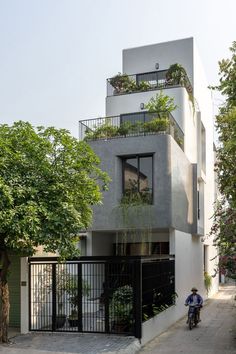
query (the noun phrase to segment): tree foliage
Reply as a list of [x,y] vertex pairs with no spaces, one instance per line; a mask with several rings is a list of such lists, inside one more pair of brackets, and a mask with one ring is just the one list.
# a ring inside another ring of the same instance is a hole
[[219,146],[217,149],[217,158],[216,169],[218,177],[219,189],[221,197],[217,204],[214,216],[214,221],[211,233],[215,235],[215,244],[219,247],[220,257],[220,267],[222,271],[227,273],[230,277],[236,277],[236,201],[236,116],[236,42],[235,41],[230,49],[232,54],[231,58],[219,62],[219,69],[220,81],[219,85],[212,88],[219,90],[222,94],[226,96],[225,104],[220,108],[219,113],[216,117],[216,127],[219,139]]
[[[106,187],[109,179],[106,173],[102,172],[99,166],[100,161],[89,146],[84,142],[80,142],[71,136],[68,131],[40,127],[35,129],[28,123],[20,121],[15,123],[11,126],[5,125],[0,125],[0,244],[1,280],[2,302],[7,306],[7,298],[3,299],[4,287],[7,283],[7,275],[10,264],[9,254],[28,255],[33,255],[40,244],[46,252],[58,252],[62,258],[72,257],[78,254],[76,243],[79,231],[88,227],[92,218],[92,211],[91,206],[101,202],[102,189]],[[2,314],[6,323],[9,309],[2,307],[6,314]],[[1,333],[0,337],[5,341],[7,336]]]
[[147,104],[145,104],[145,109],[147,109],[149,113],[154,113],[158,112],[159,115],[168,113],[168,114],[175,110],[177,107],[174,103],[174,99],[168,96],[169,95],[164,95],[162,91],[161,90],[159,94],[156,94],[156,96],[151,98]]

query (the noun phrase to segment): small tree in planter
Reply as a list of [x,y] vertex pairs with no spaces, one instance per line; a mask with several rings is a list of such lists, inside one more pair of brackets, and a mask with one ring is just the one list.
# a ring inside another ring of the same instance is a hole
[[132,316],[133,306],[133,290],[131,286],[130,285],[126,285],[121,287],[114,291],[110,305],[110,314],[112,318],[113,322],[113,327],[114,331],[119,332],[123,332],[128,331],[131,325],[132,325],[132,321],[133,315]]
[[175,63],[170,66],[166,74],[167,83],[171,84],[172,85],[181,85],[185,86],[187,83],[187,75],[186,71],[182,65],[177,63]]
[[149,102],[145,105],[145,107],[151,115],[152,113],[154,118],[144,123],[143,126],[144,132],[159,132],[161,131],[166,132],[166,131],[171,123],[170,122],[169,116],[171,112],[175,110],[177,107],[174,103],[174,99],[166,95],[164,95],[162,91],[154,97],[151,98]]
[[143,125],[145,133],[146,132],[166,132],[167,129],[170,123],[169,119],[168,117],[165,117],[161,118],[155,118],[150,121],[146,122]]
[[85,140],[102,139],[111,138],[116,136],[119,135],[119,128],[110,124],[108,120],[107,122],[99,126],[94,128],[94,130],[86,130],[85,133]]
[[158,117],[163,117],[163,115],[167,116],[178,107],[174,104],[174,99],[166,95],[165,96],[161,90],[160,93],[150,99],[148,103],[145,105],[145,109],[147,109],[149,113],[156,113]]
[[[71,313],[69,316],[68,320],[71,327],[79,326],[78,325],[78,315],[79,317],[78,307],[80,294],[78,292],[78,288],[77,275],[71,275],[67,282],[67,292],[69,296],[69,301],[72,307]],[[84,280],[82,280],[82,296],[88,296],[90,292],[90,287],[88,283]]]
[[147,91],[151,89],[152,88],[150,83],[146,81],[140,81],[137,86],[137,90],[140,91]]
[[131,92],[136,90],[136,82],[130,78],[127,74],[125,74],[117,73],[119,74],[115,76],[109,80],[110,84],[112,85],[115,90],[114,93],[117,94],[128,92]]

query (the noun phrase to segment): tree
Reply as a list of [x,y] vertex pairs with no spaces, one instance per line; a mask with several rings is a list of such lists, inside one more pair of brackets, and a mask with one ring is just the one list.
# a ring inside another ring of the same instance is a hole
[[221,197],[217,204],[214,216],[214,221],[211,233],[215,235],[215,244],[219,247],[220,259],[220,268],[230,276],[236,279],[236,165],[235,161],[236,153],[236,42],[235,41],[230,49],[232,53],[231,59],[224,59],[219,62],[219,69],[220,81],[219,85],[212,88],[219,90],[222,94],[226,96],[225,104],[220,108],[219,113],[216,117],[216,124],[219,140],[219,146],[217,150],[217,158],[216,169],[218,177],[219,189]]
[[86,229],[91,222],[92,212],[91,206],[101,202],[102,190],[107,187],[109,179],[106,173],[102,172],[99,166],[99,159],[85,142],[80,142],[71,136],[68,131],[40,127],[35,129],[28,123],[20,121],[13,124],[13,126],[0,125],[0,260],[1,264],[0,285],[0,290],[2,305],[0,320],[1,329],[0,336],[0,341],[8,342],[9,296],[7,277],[10,265],[9,255],[32,256],[41,244],[46,252],[58,252],[63,259],[79,255],[75,245],[78,240],[78,234],[81,229]]

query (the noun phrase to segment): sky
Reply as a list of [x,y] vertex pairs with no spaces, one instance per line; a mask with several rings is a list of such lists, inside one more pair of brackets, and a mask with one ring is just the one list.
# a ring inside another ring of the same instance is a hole
[[[218,84],[218,60],[230,57],[229,47],[236,38],[236,25],[235,21],[236,5],[235,0],[126,0],[0,0],[0,124],[10,124],[18,120],[30,121],[34,126],[51,126],[68,129],[74,136],[78,138],[78,120],[100,117],[105,115],[106,79],[122,71],[122,49],[190,37],[194,37],[200,54],[209,84]],[[221,103],[221,99],[215,95],[214,100],[215,109]]]

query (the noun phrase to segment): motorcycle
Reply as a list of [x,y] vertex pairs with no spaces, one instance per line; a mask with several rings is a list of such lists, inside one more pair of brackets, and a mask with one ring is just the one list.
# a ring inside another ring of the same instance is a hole
[[199,317],[200,305],[193,304],[189,304],[188,317],[188,318],[187,322],[190,330],[192,330],[193,326],[195,326],[196,327],[199,321]]

